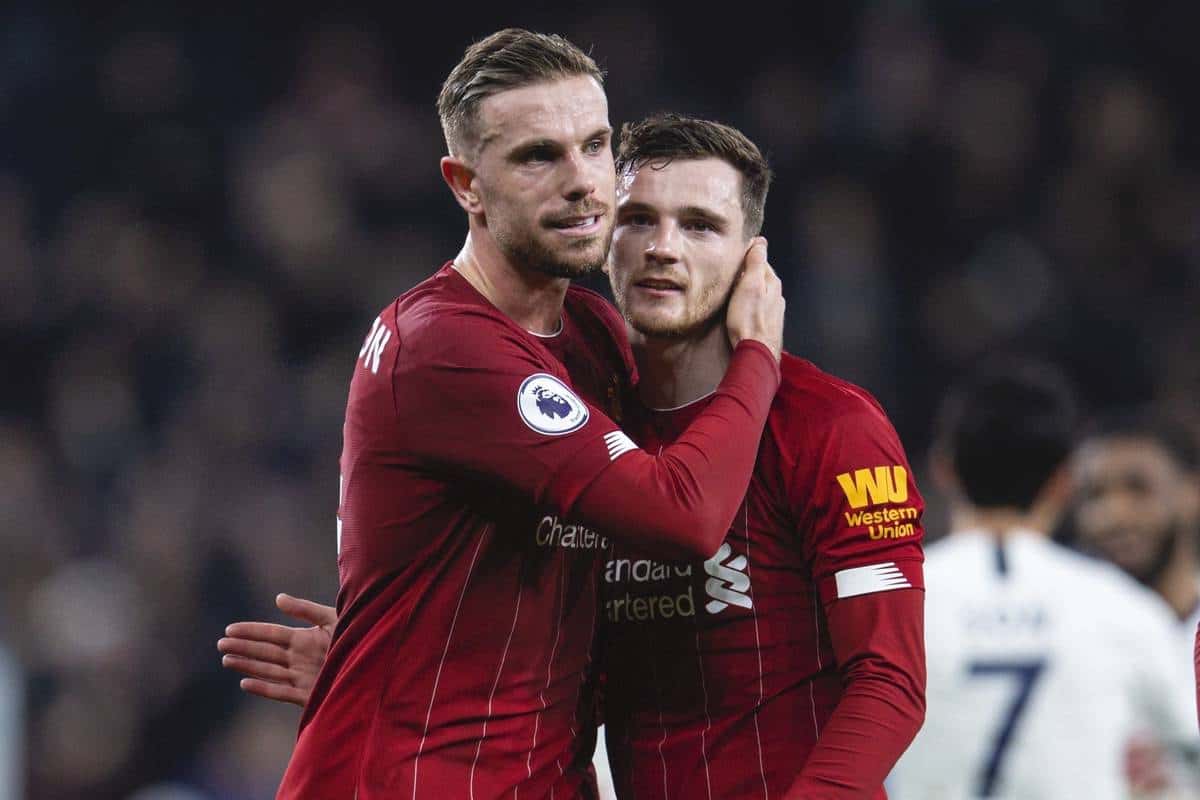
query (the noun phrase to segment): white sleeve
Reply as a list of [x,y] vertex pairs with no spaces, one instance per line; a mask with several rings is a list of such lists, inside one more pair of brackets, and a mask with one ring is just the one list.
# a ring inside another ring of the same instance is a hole
[[1200,745],[1196,722],[1196,693],[1192,660],[1179,647],[1178,624],[1168,608],[1157,596],[1150,596],[1138,605],[1146,610],[1137,618],[1144,621],[1130,632],[1129,652],[1133,658],[1132,667],[1135,694],[1145,722],[1166,741],[1192,747]]

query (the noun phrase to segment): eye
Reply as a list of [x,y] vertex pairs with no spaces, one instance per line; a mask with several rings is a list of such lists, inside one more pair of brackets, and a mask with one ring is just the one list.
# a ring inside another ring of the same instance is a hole
[[1126,481],[1126,485],[1129,491],[1137,497],[1142,498],[1147,497],[1153,494],[1153,488],[1149,480],[1142,476],[1130,476]]
[[717,228],[710,222],[703,220],[692,220],[684,223],[684,228],[687,230],[701,232],[716,232]]
[[541,147],[530,150],[525,156],[523,160],[527,163],[547,162],[552,160],[552,154],[548,148]]
[[649,226],[653,221],[649,214],[641,212],[636,212],[625,215],[623,219],[623,223],[636,227],[642,227]]
[[586,143],[584,147],[584,152],[588,154],[596,154],[603,151],[605,144],[603,140],[599,139],[595,139]]

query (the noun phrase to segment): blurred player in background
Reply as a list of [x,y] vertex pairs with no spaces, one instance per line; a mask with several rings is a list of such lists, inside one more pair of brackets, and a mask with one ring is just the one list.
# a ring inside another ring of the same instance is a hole
[[[1160,596],[1176,617],[1177,659],[1185,664],[1193,653],[1200,616],[1200,564],[1196,555],[1200,532],[1200,456],[1191,430],[1144,410],[1108,414],[1089,430],[1074,456],[1075,512],[1070,529],[1079,548],[1111,561]],[[1131,746],[1129,764],[1131,775],[1139,785],[1169,791],[1171,787],[1191,786],[1189,796],[1200,796],[1194,768],[1166,756],[1149,736]],[[1179,703],[1190,705],[1191,691]]]
[[570,285],[570,279],[601,266],[608,254],[615,197],[607,100],[593,59],[562,38],[509,29],[473,44],[446,80],[437,104],[450,154],[441,160],[443,178],[468,217],[468,235],[458,255],[379,314],[360,352],[346,409],[337,543],[340,585],[330,649],[306,703],[295,748],[279,790],[279,798],[396,798],[592,796],[595,704],[591,695],[598,584],[609,535],[629,537],[661,554],[707,557],[716,551],[742,501],[779,374],[783,305],[779,280],[765,261],[765,242],[744,242],[737,261],[746,265],[719,324],[733,355],[713,401],[675,445],[651,454],[639,449],[612,420],[633,371],[621,321],[600,296]]
[[1129,739],[1150,725],[1165,742],[1192,742],[1196,736],[1190,703],[1180,706],[1180,688],[1190,686],[1185,664],[1177,658],[1170,615],[1151,593],[1110,565],[1076,553],[1051,541],[1049,535],[1070,497],[1068,458],[1076,437],[1078,412],[1069,386],[1058,373],[1043,365],[1015,362],[979,370],[950,392],[939,416],[934,472],[954,497],[950,536],[928,548],[926,638],[929,677],[927,722],[893,774],[894,796],[902,800],[942,798],[1011,798],[1015,800],[1115,800],[1128,797],[1123,756]]
[[[921,501],[896,432],[868,393],[785,354],[782,386],[771,411],[751,486],[720,550],[709,560],[672,561],[632,544],[615,545],[603,572],[602,651],[604,655],[606,740],[619,796],[641,798],[880,797],[883,778],[919,727],[923,712]],[[720,321],[744,248],[761,227],[771,171],[757,147],[737,130],[717,123],[665,115],[625,127],[619,148],[617,221],[609,273],[617,302],[627,320],[641,378],[638,401],[630,404],[627,426],[650,451],[667,448],[714,402],[714,390],[730,365],[731,351]],[[325,637],[320,627],[304,630],[258,623],[238,623],[224,649],[248,656],[227,664],[251,675],[242,687],[275,699],[300,700]],[[281,607],[319,624],[332,622],[333,610],[283,597]]]
[[1113,562],[1165,600],[1179,621],[1181,645],[1189,652],[1200,615],[1200,559],[1196,556],[1200,535],[1200,452],[1190,431],[1144,412],[1108,415],[1085,436],[1072,461],[1075,485],[1075,513],[1072,527],[1079,547]]

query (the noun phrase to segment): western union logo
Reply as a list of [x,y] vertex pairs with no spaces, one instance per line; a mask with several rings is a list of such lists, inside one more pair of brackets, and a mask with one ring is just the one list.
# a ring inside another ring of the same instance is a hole
[[886,503],[905,503],[908,498],[906,468],[899,466],[879,466],[840,474],[836,477],[851,507],[856,509],[871,505],[878,505]]

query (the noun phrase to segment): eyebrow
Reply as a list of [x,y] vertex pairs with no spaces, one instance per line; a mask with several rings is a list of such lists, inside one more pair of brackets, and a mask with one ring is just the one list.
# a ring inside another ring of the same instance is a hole
[[561,144],[555,140],[544,138],[536,138],[522,141],[521,141],[509,148],[505,156],[510,159],[518,158],[523,155],[539,149],[548,149],[556,152],[562,149]]
[[[677,216],[686,218],[690,217],[704,219],[723,231],[728,230],[731,223],[728,218],[710,209],[694,205],[678,208]],[[638,201],[629,201],[618,205],[618,216],[633,213],[648,213],[656,215],[660,213],[658,209],[646,203]]]
[[721,227],[728,227],[730,223],[726,217],[708,208],[694,205],[689,205],[678,209],[679,216],[701,217],[714,223]]
[[[563,146],[558,140],[542,137],[521,141],[511,147],[507,154],[509,158],[539,148],[548,148],[559,151]],[[596,139],[611,138],[612,128],[608,125],[595,130],[582,139],[585,143]]]
[[585,141],[590,141],[597,138],[602,138],[611,137],[612,131],[611,126],[606,125],[595,130],[589,135],[585,137]]

